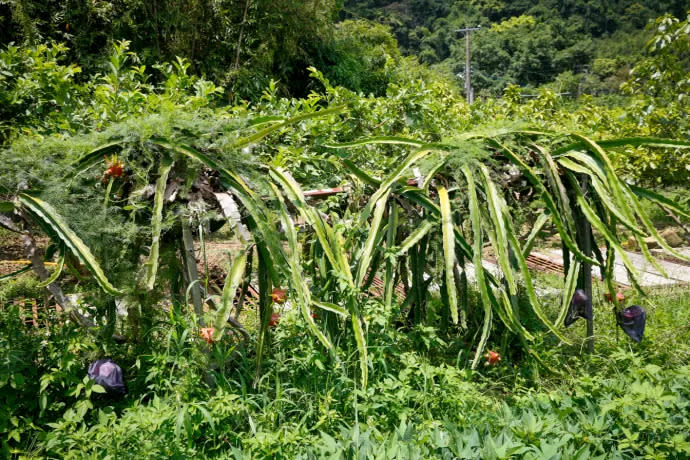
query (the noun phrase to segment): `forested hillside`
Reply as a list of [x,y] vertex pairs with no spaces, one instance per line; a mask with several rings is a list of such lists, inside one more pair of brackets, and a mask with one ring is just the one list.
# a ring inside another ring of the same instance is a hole
[[503,0],[405,0],[397,1],[375,0],[346,0],[341,16],[345,18],[367,18],[390,26],[404,54],[417,55],[422,62],[436,66],[461,78],[465,70],[465,46],[463,35],[454,31],[463,27],[481,25],[483,29],[472,36],[472,74],[475,87],[497,94],[508,84],[538,85],[557,80],[559,91],[608,92],[616,90],[642,51],[651,34],[644,30],[649,21],[667,12],[681,18],[690,6],[688,0],[618,0],[614,1],[568,0],[509,1]]
[[329,45],[330,30],[337,15],[338,7],[335,0],[305,0],[282,2],[267,0],[233,0],[215,1],[195,0],[151,1],[147,0],[103,1],[54,1],[29,0],[0,2],[0,43],[6,44],[10,42],[34,44],[50,41],[64,42],[70,49],[68,59],[74,60],[87,71],[99,70],[109,44],[117,40],[129,40],[131,50],[137,52],[140,63],[150,66],[162,60],[173,61],[177,55],[189,61],[193,73],[205,75],[233,90],[239,90],[242,97],[258,97],[272,78],[282,80],[294,94],[304,93],[303,83],[307,78],[307,66],[324,62],[319,57]]
[[463,86],[465,67],[465,42],[459,28],[482,25],[482,29],[472,35],[472,81],[478,95],[500,95],[508,85],[535,86],[553,82],[556,92],[597,94],[615,92],[644,51],[652,32],[645,26],[663,13],[682,17],[690,6],[687,0],[625,0],[611,1],[569,0],[565,1],[443,0],[297,0],[276,2],[267,0],[175,1],[166,2],[135,0],[117,2],[72,0],[65,2],[27,0],[0,2],[0,44],[34,44],[51,41],[63,43],[69,48],[67,59],[77,63],[85,72],[100,71],[109,42],[126,39],[142,64],[150,67],[161,60],[173,61],[176,55],[188,59],[191,71],[224,85],[231,100],[239,98],[257,99],[272,78],[278,81],[281,94],[302,96],[311,90],[307,68],[314,65],[335,83],[363,93],[384,94],[388,83],[396,78],[402,55],[412,55]]

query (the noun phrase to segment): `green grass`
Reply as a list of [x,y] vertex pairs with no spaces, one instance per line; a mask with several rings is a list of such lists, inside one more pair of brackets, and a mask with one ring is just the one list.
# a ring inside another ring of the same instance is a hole
[[[217,345],[210,357],[232,356],[223,371],[205,372],[209,355],[185,316],[167,316],[153,334],[152,352],[137,356],[125,347],[110,348],[110,352],[124,367],[131,393],[122,401],[69,396],[69,389],[82,379],[88,361],[97,356],[97,342],[67,325],[53,330],[50,345],[41,345],[42,330],[20,327],[9,312],[0,314],[0,347],[8,364],[11,344],[20,345],[26,355],[20,361],[38,363],[34,366],[14,364],[5,385],[0,378],[0,399],[18,421],[20,441],[10,440],[11,450],[65,458],[165,458],[169,457],[278,458],[551,458],[551,454],[566,458],[680,458],[690,455],[687,427],[690,422],[690,293],[682,287],[649,292],[649,299],[630,298],[648,308],[648,322],[644,341],[638,346],[616,331],[610,307],[596,304],[595,354],[581,353],[584,326],[581,321],[566,331],[574,345],[559,344],[545,333],[537,338],[532,351],[557,373],[551,373],[526,354],[518,341],[495,339],[488,346],[502,351],[503,358],[497,367],[483,367],[474,373],[463,367],[465,351],[452,335],[444,337],[431,327],[418,327],[412,331],[397,331],[374,313],[369,325],[370,387],[364,392],[358,389],[357,354],[354,345],[340,347],[334,356],[328,356],[306,331],[300,315],[287,312],[273,334],[273,342],[259,381],[252,385],[255,364],[252,351],[234,353],[228,342]],[[25,401],[38,400],[43,392],[49,395],[45,412]],[[38,382],[41,375],[52,375],[48,388],[41,392]],[[23,388],[10,388],[18,373],[26,376]],[[24,407],[9,396],[21,392]],[[540,286],[549,279],[540,275]]]

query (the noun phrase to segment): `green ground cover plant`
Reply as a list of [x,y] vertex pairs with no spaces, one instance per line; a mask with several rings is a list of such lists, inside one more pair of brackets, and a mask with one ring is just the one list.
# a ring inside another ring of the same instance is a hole
[[[193,331],[193,318],[172,315],[159,321],[160,339],[148,355],[127,359],[125,348],[111,351],[125,367],[132,393],[123,401],[111,401],[70,391],[83,377],[85,364],[97,354],[98,345],[73,325],[53,328],[47,345],[45,332],[22,326],[16,309],[3,314],[3,338],[37,357],[23,356],[15,358],[2,397],[22,395],[23,409],[9,416],[6,432],[23,441],[28,453],[61,457],[218,456],[243,458],[273,456],[293,457],[350,456],[390,458],[485,457],[493,458],[561,456],[588,458],[682,457],[688,454],[687,426],[688,420],[688,327],[677,327],[688,322],[686,290],[678,289],[650,296],[650,322],[644,344],[634,345],[605,332],[611,325],[601,325],[596,354],[583,358],[575,348],[543,346],[538,350],[549,363],[566,366],[568,372],[559,377],[538,370],[506,352],[502,365],[476,374],[456,368],[457,359],[432,330],[420,330],[412,334],[390,328],[378,330],[372,360],[376,367],[367,392],[357,388],[356,359],[341,351],[342,367],[326,368],[327,355],[304,331],[304,320],[295,312],[284,316],[274,332],[274,353],[264,359],[264,374],[257,389],[251,387],[254,357],[242,355],[209,387],[201,383],[206,370],[197,359],[208,352]],[[40,411],[39,404],[46,404],[41,416],[32,420],[27,414]],[[597,301],[597,314],[606,315],[609,308]],[[213,345],[217,354],[227,345],[223,342]],[[28,357],[40,366],[25,366]],[[568,334],[574,340],[581,331]]]
[[[622,249],[632,240],[648,264],[664,272],[649,248],[654,244],[681,262],[689,259],[660,236],[659,225],[687,226],[688,139],[685,92],[688,22],[664,16],[656,21],[649,54],[636,65],[622,95],[564,100],[548,85],[527,101],[520,86],[508,86],[501,99],[487,98],[469,106],[450,80],[400,54],[387,29],[356,20],[343,23],[328,48],[340,58],[320,70],[310,66],[304,97],[284,97],[285,87],[270,78],[250,103],[195,73],[198,63],[180,58],[148,67],[126,40],[112,45],[103,72],[82,74],[63,45],[9,45],[0,51],[2,113],[0,163],[0,376],[0,449],[2,455],[26,458],[188,458],[683,458],[689,455],[690,297],[685,286],[660,290],[641,288],[637,271]],[[594,330],[590,340],[583,320],[568,330],[562,325],[575,290],[590,276],[594,266]],[[122,367],[129,392],[119,398],[87,377],[89,362],[109,356]],[[562,245],[564,276],[539,275],[528,268],[526,257],[547,238]],[[647,331],[638,345],[618,331],[614,311],[635,303],[647,309]],[[619,302],[613,275],[615,259],[622,260],[633,286]],[[343,191],[321,201],[306,190],[340,186]],[[224,247],[222,257],[210,260],[211,242]],[[487,259],[495,260],[498,272],[482,268]]]

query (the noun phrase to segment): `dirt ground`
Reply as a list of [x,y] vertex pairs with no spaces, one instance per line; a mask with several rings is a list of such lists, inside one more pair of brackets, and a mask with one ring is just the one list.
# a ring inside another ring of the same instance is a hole
[[204,255],[199,241],[195,241],[195,255],[197,262],[197,269],[200,277],[203,277],[206,272],[206,267],[208,267],[209,276],[209,280],[218,286],[222,287],[233,256],[236,252],[242,249],[242,245],[236,241],[210,241],[205,243],[206,263],[204,263]]
[[[27,265],[23,263],[17,263],[25,260],[24,247],[22,243],[21,235],[0,229],[0,277],[18,270]],[[40,238],[37,242],[39,246],[44,248],[48,246],[49,242],[48,238]]]
[[0,235],[0,276],[6,275],[23,267],[23,265],[9,262],[24,259],[23,247],[20,236],[16,234],[8,232],[2,232]]

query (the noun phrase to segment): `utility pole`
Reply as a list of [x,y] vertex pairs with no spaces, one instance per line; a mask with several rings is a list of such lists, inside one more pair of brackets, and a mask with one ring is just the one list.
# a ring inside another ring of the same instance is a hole
[[471,61],[470,40],[471,32],[480,30],[482,26],[478,25],[477,27],[467,27],[462,29],[458,29],[454,32],[461,32],[465,33],[466,50],[465,69],[465,85],[466,99],[469,104],[472,104],[474,101],[474,95],[472,91],[471,80],[471,66],[470,59]]
[[577,97],[579,98],[581,95],[583,91],[583,87],[586,80],[586,76],[588,75],[589,71],[589,65],[584,64],[586,65],[578,65],[576,68],[576,72],[579,73],[583,74],[580,79],[578,86]]

